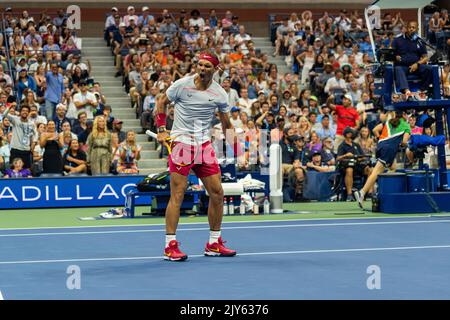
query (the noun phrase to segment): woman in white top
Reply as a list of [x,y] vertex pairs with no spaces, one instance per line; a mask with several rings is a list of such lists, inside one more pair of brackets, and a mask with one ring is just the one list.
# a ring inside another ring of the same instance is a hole
[[335,55],[336,59],[339,63],[341,65],[347,63],[348,63],[348,57],[344,50],[343,49],[341,45],[339,45],[336,47],[336,51]]
[[309,26],[312,31],[313,29],[313,25],[312,12],[308,10],[307,10],[302,13],[303,27]]
[[196,9],[195,9],[191,11],[191,17],[189,20],[189,25],[195,27],[198,26],[200,30],[201,29],[205,26],[205,22],[203,18],[201,17],[200,16],[200,12]]
[[66,117],[67,118],[72,121],[76,119],[77,119],[79,111],[78,111],[73,100],[73,95],[76,94],[69,89],[71,88],[66,88],[66,90],[63,96],[62,101],[67,110]]
[[[42,172],[43,168],[43,156],[45,151],[45,147],[41,147],[40,143],[37,143],[33,151],[33,168],[34,174],[39,174]],[[42,134],[46,132],[47,131],[47,127],[45,123],[38,123],[36,124],[38,135],[38,142],[40,139]]]
[[302,85],[306,85],[309,79],[309,73],[313,65],[314,65],[316,54],[315,54],[313,46],[309,45],[311,46],[308,46],[308,50],[304,52],[297,57],[297,61],[298,61],[300,66],[302,66],[301,83]]

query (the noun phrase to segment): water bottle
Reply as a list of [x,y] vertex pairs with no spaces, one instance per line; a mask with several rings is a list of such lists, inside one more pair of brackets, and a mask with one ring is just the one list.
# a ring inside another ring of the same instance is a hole
[[233,197],[230,197],[230,200],[228,210],[230,215],[234,215],[235,211],[234,210],[234,204]]
[[259,206],[257,202],[256,201],[256,197],[254,197],[253,200],[254,205],[253,206],[253,214],[255,215],[259,215]]
[[264,215],[266,215],[270,214],[270,203],[267,196],[266,195],[264,202]]
[[245,208],[244,199],[245,198],[241,197],[240,208],[240,215],[245,215]]
[[228,215],[228,206],[227,201],[225,196],[224,198],[223,211],[223,215]]

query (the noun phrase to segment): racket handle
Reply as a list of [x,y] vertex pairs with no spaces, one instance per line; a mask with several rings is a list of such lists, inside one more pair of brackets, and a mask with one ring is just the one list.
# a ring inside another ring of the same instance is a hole
[[146,136],[147,135],[155,139],[156,140],[157,138],[157,134],[149,130],[146,130],[145,134],[146,132]]

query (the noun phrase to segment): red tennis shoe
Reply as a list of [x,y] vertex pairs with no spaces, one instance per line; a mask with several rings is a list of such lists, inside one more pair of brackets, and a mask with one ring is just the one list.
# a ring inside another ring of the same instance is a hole
[[179,242],[175,241],[177,240],[172,240],[171,242],[170,240],[168,247],[165,248],[164,253],[164,258],[165,260],[174,261],[183,261],[187,259],[188,257],[187,255],[180,251],[179,246]]
[[236,255],[236,251],[225,247],[224,244],[227,241],[222,241],[222,237],[218,237],[218,242],[212,243],[214,244],[207,243],[205,249],[205,253],[204,251],[205,256],[234,256]]

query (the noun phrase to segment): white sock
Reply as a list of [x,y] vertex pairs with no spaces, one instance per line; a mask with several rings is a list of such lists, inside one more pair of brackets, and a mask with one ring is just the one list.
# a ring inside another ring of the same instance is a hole
[[361,189],[360,191],[361,199],[364,200],[365,192]]
[[174,234],[166,234],[165,241],[165,247],[167,248],[169,245],[170,241],[175,240],[176,240],[176,235]]
[[210,244],[212,244],[218,242],[218,238],[221,236],[221,231],[210,231],[209,245]]

